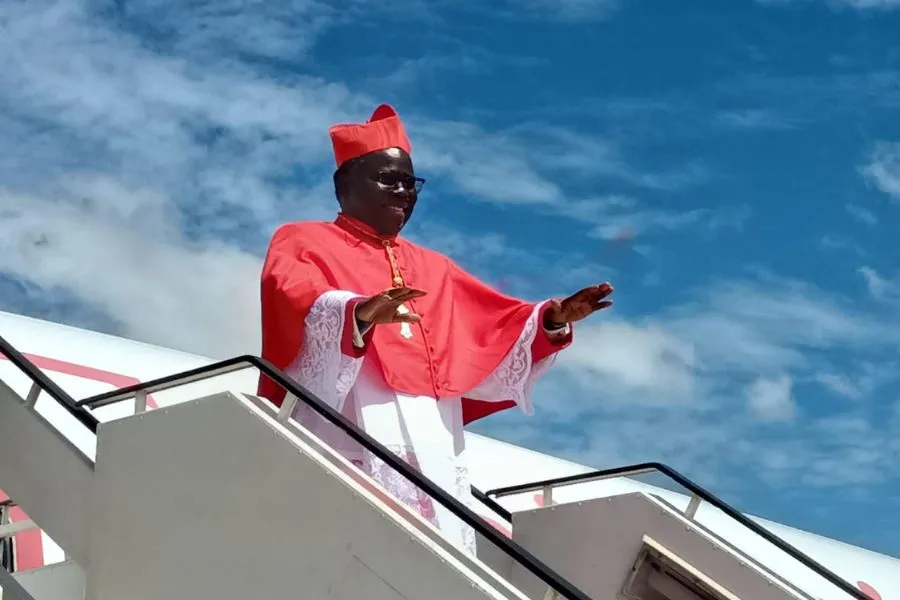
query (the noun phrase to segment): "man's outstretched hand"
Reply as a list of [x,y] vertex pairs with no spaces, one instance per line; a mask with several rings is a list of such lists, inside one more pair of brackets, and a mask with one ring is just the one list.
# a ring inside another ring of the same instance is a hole
[[403,302],[426,295],[424,291],[406,287],[389,289],[364,300],[356,306],[356,318],[360,321],[367,324],[405,323],[414,323],[420,321],[420,316],[411,312],[401,314],[396,311]]
[[557,328],[583,319],[596,311],[607,308],[614,303],[606,298],[615,291],[608,281],[599,285],[587,287],[562,300],[551,300],[550,304],[544,314],[544,324],[549,328]]

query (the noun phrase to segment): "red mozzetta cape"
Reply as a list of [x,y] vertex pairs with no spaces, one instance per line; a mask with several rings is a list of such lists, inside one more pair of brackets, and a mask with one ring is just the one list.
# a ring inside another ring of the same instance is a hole
[[[412,326],[413,337],[409,340],[400,335],[400,324],[376,325],[365,335],[366,346],[359,350],[352,345],[352,312],[357,302],[349,302],[342,351],[347,355],[373,357],[380,365],[387,384],[397,392],[439,398],[460,396],[477,386],[496,369],[518,338],[535,305],[499,293],[462,270],[447,257],[400,238],[382,240],[361,223],[341,215],[334,223],[314,222],[285,224],[274,233],[264,264],[261,281],[262,335],[262,357],[284,370],[297,355],[302,344],[304,323],[314,301],[327,290],[343,290],[369,296],[392,287],[392,271],[384,244],[390,244],[405,285],[428,292],[426,296],[407,303],[423,319]],[[463,399],[463,416],[465,424],[515,405],[511,400],[499,398],[497,403]],[[572,335],[554,345],[540,328],[532,348],[534,363],[570,344]],[[264,375],[260,378],[258,394],[280,406],[286,392]]]

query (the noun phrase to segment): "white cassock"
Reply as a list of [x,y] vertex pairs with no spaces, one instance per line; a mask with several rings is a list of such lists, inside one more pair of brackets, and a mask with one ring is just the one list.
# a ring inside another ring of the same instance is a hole
[[[305,321],[304,340],[299,355],[286,370],[287,374],[439,486],[469,507],[475,502],[470,491],[463,427],[462,398],[499,401],[514,400],[526,415],[533,414],[531,391],[533,384],[553,363],[556,353],[532,365],[532,343],[542,325],[537,321],[542,304],[537,304],[517,341],[496,370],[474,389],[460,397],[436,399],[428,396],[412,396],[389,389],[378,366],[365,357],[355,358],[341,353],[341,345],[347,302],[360,295],[343,291],[330,291],[321,295],[313,305]],[[383,462],[362,448],[339,429],[324,421],[306,405],[299,403],[292,416],[381,484],[385,489],[439,528],[447,539],[473,555],[477,552],[474,530]],[[546,333],[553,339],[568,336],[569,325],[562,329]],[[354,323],[354,345],[362,348],[363,340]],[[397,323],[376,327],[401,327]]]

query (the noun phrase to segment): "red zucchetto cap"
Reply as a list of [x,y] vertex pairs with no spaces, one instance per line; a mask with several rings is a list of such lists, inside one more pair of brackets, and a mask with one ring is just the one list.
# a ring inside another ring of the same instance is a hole
[[387,104],[382,104],[376,108],[369,120],[364,124],[340,124],[332,126],[329,130],[336,162],[338,167],[347,161],[372,152],[397,147],[411,154],[411,146],[403,125],[397,113],[393,107]]

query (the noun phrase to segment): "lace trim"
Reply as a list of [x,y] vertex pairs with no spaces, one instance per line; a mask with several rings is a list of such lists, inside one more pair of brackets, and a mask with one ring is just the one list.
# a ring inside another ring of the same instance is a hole
[[[456,485],[455,496],[469,508],[473,508],[469,475],[467,467],[463,465],[455,465],[456,479]],[[476,539],[476,534],[474,529],[460,520],[459,523],[461,529],[463,549],[473,556],[477,556]]]
[[286,373],[301,385],[339,411],[356,380],[363,362],[362,358],[346,356],[341,350],[341,343],[345,327],[345,317],[347,302],[358,296],[352,292],[338,291],[329,291],[324,293],[314,302],[306,319],[302,346],[297,358],[286,368]]
[[[462,549],[473,556],[477,556],[475,530],[447,511],[446,514],[451,523],[442,523],[437,513],[435,500],[380,459],[369,452],[364,451],[362,460],[350,461],[370,476],[392,495],[445,533],[449,527],[458,526],[460,530]],[[455,490],[445,490],[453,494],[458,500],[468,507],[472,508],[468,471],[465,466],[458,465],[454,468],[456,473]],[[389,445],[385,447],[419,472],[422,472],[412,446]]]
[[[439,527],[434,501],[423,491],[396,471],[389,465],[368,451],[363,451],[363,459],[351,461],[358,467],[365,472],[383,487],[388,492],[437,527]],[[389,445],[385,447],[416,470],[421,472],[417,458],[411,446]]]
[[538,318],[543,304],[538,304],[534,309],[515,344],[494,372],[465,396],[474,400],[497,401],[514,400],[526,415],[534,414],[531,392],[534,382],[546,372],[556,359],[556,353],[536,364],[532,364],[532,346],[540,326]]

